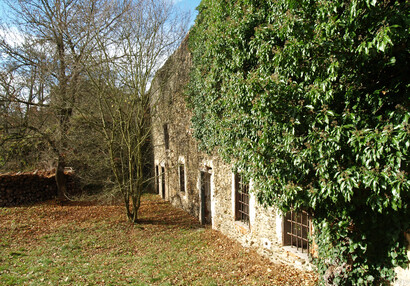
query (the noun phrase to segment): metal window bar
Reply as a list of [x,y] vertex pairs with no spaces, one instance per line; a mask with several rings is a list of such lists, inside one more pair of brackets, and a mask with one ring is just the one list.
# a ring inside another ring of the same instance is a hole
[[242,178],[238,175],[237,176],[237,182],[236,186],[237,196],[237,220],[239,220],[247,224],[249,224],[249,184],[243,182]]
[[287,232],[287,234],[290,238],[290,245],[295,246],[298,251],[300,247],[302,254],[306,249],[309,254],[309,246],[310,248],[308,236],[310,227],[310,219],[308,213],[304,211],[298,212],[291,211],[289,220],[288,218],[286,222],[290,223],[290,232]]

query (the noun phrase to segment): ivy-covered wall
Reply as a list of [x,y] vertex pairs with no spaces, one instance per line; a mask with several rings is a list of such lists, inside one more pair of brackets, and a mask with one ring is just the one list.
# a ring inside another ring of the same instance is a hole
[[410,111],[409,81],[410,67],[409,47],[410,5],[408,1],[344,0],[324,1],[302,0],[202,0],[199,9],[199,14],[189,36],[193,65],[188,94],[195,136],[203,149],[219,154],[256,181],[255,193],[260,202],[286,211],[292,208],[305,210],[313,215],[319,256],[315,261],[324,285],[383,285],[395,280],[394,267],[408,267],[406,232],[410,227]]
[[[225,163],[217,153],[207,153],[199,150],[197,140],[192,137],[191,117],[193,113],[186,107],[185,88],[189,78],[189,72],[191,65],[191,57],[188,47],[188,37],[158,72],[152,84],[152,139],[154,152],[155,172],[158,176],[155,180],[159,195],[176,206],[183,209],[202,221],[201,194],[201,171],[207,172],[210,176],[211,194],[207,207],[211,214],[211,219],[205,223],[211,223],[213,228],[236,240],[246,247],[250,247],[271,260],[278,263],[285,263],[306,269],[312,268],[306,255],[300,256],[293,251],[283,248],[282,241],[282,218],[274,207],[266,208],[256,202],[256,197],[252,194],[250,200],[250,224],[246,225],[235,219],[235,207],[234,178],[231,164]],[[185,189],[181,191],[180,170],[183,164]],[[166,128],[168,140],[165,144],[164,124]]]

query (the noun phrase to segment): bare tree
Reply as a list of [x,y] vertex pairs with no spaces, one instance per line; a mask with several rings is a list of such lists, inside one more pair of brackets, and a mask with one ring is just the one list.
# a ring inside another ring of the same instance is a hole
[[113,31],[110,36],[97,35],[98,53],[94,53],[92,69],[89,69],[89,76],[93,82],[98,101],[101,121],[105,138],[109,152],[111,165],[117,187],[123,196],[127,214],[130,221],[137,222],[141,195],[151,178],[145,171],[150,163],[149,150],[151,123],[150,104],[152,104],[149,94],[150,83],[155,73],[168,56],[176,49],[187,32],[189,15],[179,13],[171,1],[167,0],[136,0],[129,3],[128,9],[121,19],[120,28]]
[[[44,80],[42,77],[42,71],[39,67],[43,58],[40,50],[35,53],[33,47],[28,44],[23,42],[25,39],[19,39],[16,29],[2,29],[0,41],[0,65],[1,69],[0,76],[0,106],[1,110],[0,123],[0,144],[2,151],[1,153],[2,165],[8,162],[7,157],[15,157],[16,161],[15,166],[24,168],[25,162],[21,161],[29,161],[28,156],[29,149],[36,145],[42,140],[40,136],[45,135],[33,130],[40,130],[48,118],[47,103],[48,99],[45,93]],[[31,53],[30,59],[26,54]],[[14,40],[10,39],[14,35]]]
[[[72,116],[79,98],[86,89],[84,85],[84,68],[94,48],[96,35],[110,29],[117,17],[121,14],[122,2],[90,0],[12,0],[6,1],[13,16],[2,20],[0,43],[1,63],[9,69],[2,69],[14,72],[4,76],[8,78],[15,73],[19,75],[12,81],[2,81],[3,102],[11,102],[21,108],[25,107],[24,112],[26,119],[24,123],[24,130],[34,130],[48,142],[55,157],[56,165],[56,180],[59,192],[59,198],[63,199],[66,189],[66,179],[64,173],[68,148],[68,135]],[[48,110],[47,117],[48,127],[44,129],[27,118],[30,114],[30,109],[35,106]],[[17,83],[22,80],[24,84]]]
[[[20,130],[35,132],[42,136],[54,155],[57,168],[56,177],[60,200],[66,192],[66,181],[64,173],[68,155],[74,148],[70,144],[70,137],[79,138],[80,131],[73,136],[73,125],[83,122],[96,133],[101,132],[106,146],[106,150],[117,188],[123,196],[128,218],[136,223],[141,194],[151,178],[145,174],[151,159],[148,155],[151,124],[150,104],[154,104],[150,98],[148,90],[155,73],[168,56],[176,49],[187,32],[189,16],[178,11],[171,0],[125,0],[121,1],[73,0],[11,0],[7,2],[15,15],[11,21],[3,21],[0,30],[0,44],[1,64],[5,67],[2,71],[9,71],[1,80],[0,92],[4,98],[0,107],[9,110],[14,106],[22,109],[19,113],[20,126],[26,126]],[[41,111],[44,115],[36,119],[30,118],[31,110]],[[5,120],[3,126],[8,126]]]

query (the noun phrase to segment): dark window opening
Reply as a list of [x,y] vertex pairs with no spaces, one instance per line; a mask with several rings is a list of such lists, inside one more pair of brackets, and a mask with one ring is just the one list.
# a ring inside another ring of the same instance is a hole
[[249,224],[249,183],[244,181],[244,180],[240,175],[236,174],[235,177],[235,219],[239,221],[241,221],[247,224]]
[[155,167],[155,179],[156,193],[159,194],[159,183],[160,185],[159,180],[159,167],[157,164]]
[[165,167],[161,167],[161,183],[162,187],[161,185],[162,189],[162,198],[165,199]]
[[165,149],[168,150],[169,150],[169,135],[168,124],[164,124],[163,126],[164,138]]
[[180,164],[179,167],[179,176],[180,190],[181,192],[185,192],[185,179],[184,164]]
[[301,250],[302,253],[305,252],[309,253],[309,241],[308,237],[310,232],[311,219],[307,212],[303,211],[299,212],[291,211],[286,214],[284,222],[283,241],[284,246],[291,246],[296,247],[297,250]]
[[201,216],[200,216],[202,225],[203,224],[212,224],[212,210],[211,203],[212,205],[211,190],[211,173],[212,169],[210,168],[205,168],[205,170],[201,171],[200,170],[200,175],[201,193],[200,192],[201,199]]

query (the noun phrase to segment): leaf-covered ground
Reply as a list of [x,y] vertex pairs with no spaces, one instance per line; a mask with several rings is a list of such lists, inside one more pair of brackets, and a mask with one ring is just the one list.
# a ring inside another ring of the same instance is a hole
[[131,225],[126,219],[121,205],[105,205],[89,202],[74,202],[61,206],[52,201],[33,206],[6,208],[0,208],[0,285],[169,285],[315,285],[315,274],[300,271],[288,266],[275,264],[213,230],[201,227],[197,220],[154,195],[144,195],[140,212],[141,224]]

